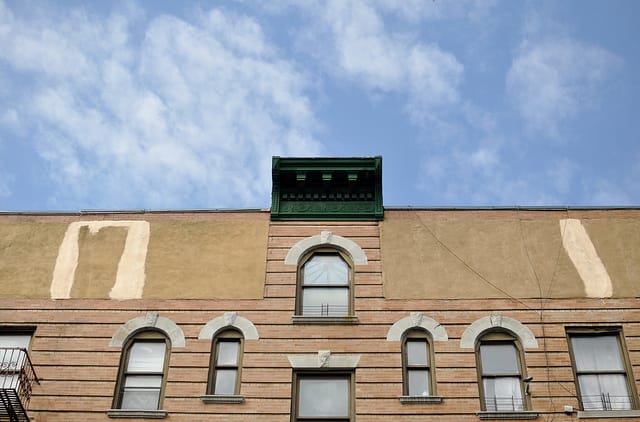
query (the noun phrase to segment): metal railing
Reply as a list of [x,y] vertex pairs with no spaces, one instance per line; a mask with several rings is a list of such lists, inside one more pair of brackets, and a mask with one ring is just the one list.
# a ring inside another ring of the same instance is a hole
[[630,396],[622,396],[612,395],[609,393],[602,393],[598,395],[584,395],[581,397],[584,410],[629,410],[633,408],[632,404],[632,400]]
[[348,315],[349,310],[348,306],[344,305],[326,304],[319,305],[303,305],[303,315],[308,316],[332,316],[339,317]]
[[524,411],[525,409],[524,403],[524,399],[520,397],[508,396],[510,397],[500,397],[494,396],[485,398],[485,410],[488,411]]
[[0,421],[29,421],[26,411],[32,394],[32,387],[34,382],[40,384],[26,349],[22,348],[0,348]]

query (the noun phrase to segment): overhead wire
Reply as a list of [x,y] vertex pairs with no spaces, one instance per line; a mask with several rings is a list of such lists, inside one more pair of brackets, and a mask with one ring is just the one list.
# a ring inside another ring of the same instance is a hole
[[416,216],[420,222],[420,223],[430,234],[436,242],[454,257],[470,271],[480,279],[510,299],[521,304],[526,308],[530,310],[536,310],[526,303],[520,299],[512,295],[494,283],[489,280],[485,277],[478,271],[469,264],[461,257],[457,254],[443,242],[439,238],[431,229],[422,219],[416,212]]
[[[546,325],[544,320],[545,302],[550,296],[559,264],[562,250],[562,240],[565,236],[566,220],[562,226],[560,239],[559,241],[552,273],[548,285],[547,291],[544,295],[541,281],[533,264],[522,226],[523,220],[518,209],[518,219],[521,238],[524,247],[528,262],[538,286],[539,298],[539,309],[540,325],[542,334],[543,352],[545,357],[545,361],[547,384],[547,390],[552,407],[552,410],[555,406],[553,396],[551,389],[551,373],[549,353],[545,328]],[[562,383],[558,383],[563,389],[575,397],[575,393],[568,388]],[[565,210],[565,215],[568,220],[568,210]],[[555,415],[552,415],[551,422],[555,419]]]
[[[545,308],[545,301],[549,296],[555,280],[560,260],[562,248],[562,240],[565,234],[566,220],[562,226],[561,235],[559,242],[553,269],[546,293],[543,294],[543,287],[532,260],[529,251],[522,226],[523,219],[520,215],[520,210],[517,208],[518,221],[521,238],[527,258],[528,263],[532,271],[538,287],[538,308],[531,307],[529,304],[511,294],[493,282],[488,279],[442,241],[415,210],[415,214],[419,222],[427,231],[436,242],[440,246],[463,265],[468,270],[485,283],[501,293],[506,297],[520,304],[527,309],[534,311],[539,315],[543,347],[547,377],[547,389],[550,401],[553,409],[555,406],[553,396],[551,389],[551,374],[549,353],[545,328],[544,316]],[[563,383],[559,383],[560,386],[574,397],[576,397],[576,393],[568,388]],[[568,209],[564,209],[567,220],[569,216]],[[556,419],[552,414],[551,422]]]

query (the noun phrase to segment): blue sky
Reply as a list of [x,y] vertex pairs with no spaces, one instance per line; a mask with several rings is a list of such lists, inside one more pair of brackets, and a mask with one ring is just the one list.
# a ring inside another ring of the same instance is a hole
[[269,207],[271,156],[382,156],[385,206],[575,206],[640,205],[640,1],[521,1],[413,0],[257,1],[0,1],[0,210],[166,209]]

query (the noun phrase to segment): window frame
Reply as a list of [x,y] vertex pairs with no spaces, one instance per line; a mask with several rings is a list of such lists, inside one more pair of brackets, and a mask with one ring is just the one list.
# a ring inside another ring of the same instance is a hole
[[[171,348],[171,343],[169,338],[163,333],[157,330],[140,330],[132,335],[126,340],[122,350],[112,408],[122,414],[141,412],[149,412],[149,413],[161,411],[164,399],[164,391],[166,386]],[[124,395],[125,382],[128,375],[161,376],[161,380],[157,407],[154,409],[125,409],[121,408]],[[127,369],[133,345],[138,342],[151,342],[164,343],[165,347],[163,366],[162,372],[146,372],[142,373],[138,372],[128,373]],[[116,417],[119,415],[115,414],[110,417]]]
[[[234,368],[236,372],[234,391],[231,395],[237,396],[240,395],[242,368],[242,364],[244,352],[244,336],[237,329],[226,328],[215,334],[213,338],[210,359],[209,371],[207,385],[207,396],[220,397],[231,396],[228,394],[219,394],[215,393],[215,388],[216,376],[219,369],[230,369]],[[218,344],[222,342],[238,342],[238,351],[236,361],[236,365],[217,365],[218,355]]]
[[[499,330],[495,329],[486,331],[478,336],[475,347],[475,351],[479,393],[480,403],[482,412],[493,413],[516,413],[529,412],[531,409],[531,400],[525,380],[527,376],[524,351],[518,337],[512,333],[506,330]],[[522,409],[495,409],[487,410],[487,395],[485,389],[484,382],[485,378],[515,377],[516,375],[512,373],[498,374],[485,374],[482,366],[481,345],[512,345],[515,350],[519,374],[517,374],[522,400]]]
[[[28,346],[25,348],[26,352],[26,356],[22,357],[20,361],[18,361],[21,365],[14,368],[8,367],[4,369],[6,376],[19,376],[24,369],[24,366],[27,365],[30,360],[31,348],[35,334],[35,327],[13,326],[2,326],[0,329],[0,339],[4,336],[22,336],[29,337]],[[11,381],[7,386],[5,381],[0,381],[0,387],[14,387],[15,389],[19,389],[19,385],[21,381],[17,380],[15,387]],[[0,360],[0,364],[4,364],[4,360]],[[3,347],[1,343],[0,342],[0,347]],[[21,351],[18,355],[22,355]],[[7,357],[3,355],[2,358]]]
[[[594,326],[589,327],[565,327],[566,335],[571,364],[578,401],[583,412],[614,412],[618,411],[625,412],[636,410],[640,407],[636,390],[635,379],[631,370],[632,367],[622,327],[616,326]],[[585,409],[579,379],[580,375],[592,375],[594,374],[623,374],[625,378],[631,409]],[[623,366],[623,371],[578,371],[572,339],[574,337],[598,337],[600,336],[615,336],[617,341],[618,349]]]
[[[433,341],[429,332],[425,330],[417,328],[412,328],[403,334],[401,347],[402,357],[403,391],[403,397],[408,398],[437,397],[434,358]],[[421,370],[427,369],[428,373],[428,380],[429,394],[425,396],[414,395],[410,394],[409,373],[412,369]],[[428,365],[410,365],[408,362],[408,350],[407,343],[412,341],[424,341],[427,353]]]
[[[348,254],[339,248],[331,246],[322,246],[310,250],[305,253],[299,261],[297,271],[296,294],[294,323],[316,323],[323,324],[330,323],[345,324],[357,323],[357,319],[354,315],[354,265]],[[311,289],[316,288],[346,288],[348,297],[347,302],[348,309],[346,315],[331,316],[329,315],[305,315],[303,312],[303,295],[305,289]],[[305,286],[304,281],[304,270],[305,264],[315,256],[323,256],[335,255],[344,261],[348,269],[348,281],[346,285],[333,285],[317,284]]]
[[[294,370],[293,373],[291,403],[291,422],[309,422],[324,421],[347,422],[355,422],[355,376],[354,371],[336,370]],[[305,378],[310,379],[344,378],[349,380],[349,391],[348,404],[349,408],[347,417],[337,416],[298,416],[299,404],[298,400],[300,395],[300,380]]]

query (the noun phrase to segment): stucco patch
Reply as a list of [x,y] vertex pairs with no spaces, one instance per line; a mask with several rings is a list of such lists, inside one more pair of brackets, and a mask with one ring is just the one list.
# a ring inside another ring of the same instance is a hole
[[62,242],[60,245],[53,273],[50,291],[52,299],[66,299],[71,297],[71,290],[73,286],[79,255],[79,233],[81,227],[88,227],[91,233],[96,233],[104,227],[126,227],[128,231],[123,252],[120,258],[115,282],[109,294],[111,299],[136,299],[142,297],[145,279],[145,263],[150,230],[148,221],[81,221],[69,224]]
[[576,219],[561,219],[560,223],[563,245],[584,284],[587,297],[598,298],[611,297],[613,292],[612,283],[608,273],[597,252],[588,234],[580,220]]

